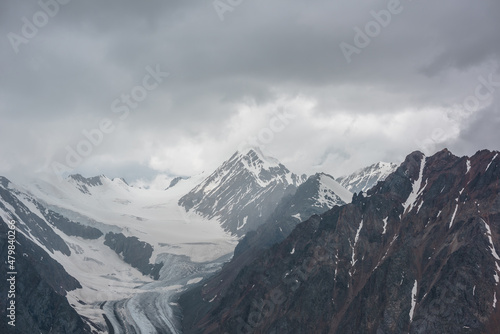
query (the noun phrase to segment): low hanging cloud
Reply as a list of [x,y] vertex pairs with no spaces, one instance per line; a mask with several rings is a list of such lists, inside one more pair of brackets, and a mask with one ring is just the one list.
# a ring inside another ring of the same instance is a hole
[[[373,1],[368,3],[296,0],[196,2],[155,0],[144,3],[129,0],[94,3],[63,0],[17,1],[10,0],[0,3],[0,58],[4,64],[0,78],[0,153],[4,158],[0,164],[0,174],[30,174],[40,171],[53,172],[52,162],[65,163],[69,147],[75,150],[89,131],[100,128],[106,118],[114,126],[71,171],[92,175],[102,173],[139,178],[161,172],[173,175],[189,175],[214,168],[250,139],[298,173],[328,172],[336,176],[380,160],[398,162],[415,149],[431,152],[447,146],[459,154],[471,154],[482,148],[498,149],[498,131],[480,131],[497,125],[500,41],[499,2],[439,1]],[[157,67],[170,74],[154,89],[141,91],[147,69]],[[465,103],[475,96],[482,77],[491,84],[479,92],[490,95],[469,111]],[[113,103],[118,99],[129,106],[129,115],[123,120],[113,109]],[[296,116],[283,128],[272,118],[285,111]],[[352,45],[358,50],[346,58],[345,45]]]

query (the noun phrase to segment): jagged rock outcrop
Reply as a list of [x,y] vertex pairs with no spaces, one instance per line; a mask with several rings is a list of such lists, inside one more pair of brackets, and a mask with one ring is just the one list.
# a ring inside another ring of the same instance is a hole
[[41,211],[47,221],[69,236],[75,236],[80,237],[86,239],[97,239],[104,234],[98,229],[90,226],[83,225],[77,222],[72,221],[58,213],[51,210],[41,208],[40,212]]
[[162,263],[150,264],[149,261],[153,252],[153,247],[149,244],[143,241],[141,241],[136,237],[127,237],[121,233],[115,233],[111,232],[106,234],[104,244],[109,247],[122,257],[123,261],[129,264],[140,271],[143,275],[149,275],[155,279],[158,279],[160,270],[163,264]]

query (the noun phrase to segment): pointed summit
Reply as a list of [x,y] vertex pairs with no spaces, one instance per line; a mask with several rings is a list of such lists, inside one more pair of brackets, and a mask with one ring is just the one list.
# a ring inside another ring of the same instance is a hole
[[255,148],[251,148],[246,151],[236,153],[219,167],[201,183],[180,199],[179,204],[187,210],[193,210],[209,218],[216,218],[227,231],[241,235],[263,223],[272,212],[283,196],[293,193],[297,187],[305,181],[305,176],[299,176],[291,172],[276,159],[263,155],[261,151]]
[[252,160],[253,161],[257,161],[263,165],[265,167],[271,167],[280,165],[280,162],[276,159],[272,157],[267,156],[257,147],[252,147],[248,149],[243,151],[239,151],[235,154],[239,154],[241,157],[245,157]]

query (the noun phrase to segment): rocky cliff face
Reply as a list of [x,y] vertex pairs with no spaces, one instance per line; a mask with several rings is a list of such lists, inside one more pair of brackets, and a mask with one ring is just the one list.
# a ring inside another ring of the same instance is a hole
[[[470,157],[459,158],[444,150],[428,158],[419,152],[411,153],[398,169],[365,195],[355,195],[351,204],[337,207],[298,225],[288,238],[250,262],[217,298],[207,299],[193,310],[204,315],[196,317],[187,312],[186,318],[196,323],[190,325],[185,321],[185,333],[459,333],[497,333],[500,325],[499,298],[500,257],[497,252],[500,246],[500,158],[497,152],[481,151]],[[201,295],[210,296],[210,285],[198,289]],[[193,295],[185,295],[184,306],[194,301]]]
[[106,234],[104,244],[116,252],[124,261],[140,271],[143,275],[148,275],[157,280],[159,277],[160,270],[164,264],[161,263],[149,264],[153,251],[153,247],[149,244],[140,240],[136,237],[127,237],[121,233],[115,233],[111,232]]
[[337,205],[343,205],[351,202],[353,194],[348,191],[335,181],[330,175],[322,173],[318,173],[308,178],[305,182],[298,187],[296,192],[283,198],[277,206],[265,224],[258,227],[256,231],[251,231],[240,241],[235,250],[235,258],[245,251],[249,250],[253,253],[260,249],[265,249],[283,240],[290,234],[297,224],[313,215],[323,213]]

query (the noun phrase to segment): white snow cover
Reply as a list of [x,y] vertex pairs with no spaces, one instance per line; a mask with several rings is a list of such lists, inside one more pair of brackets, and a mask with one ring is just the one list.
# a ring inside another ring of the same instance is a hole
[[359,239],[359,236],[361,231],[363,227],[363,220],[362,218],[359,226],[357,230],[355,238],[354,243],[352,246],[352,253],[351,266],[353,267],[357,261],[356,259],[355,261],[355,248]]
[[[18,199],[36,215],[44,217],[30,200],[31,195],[49,209],[62,213],[68,218],[82,224],[97,227],[105,234],[109,232],[122,233],[126,236],[133,236],[153,246],[154,250],[150,260],[151,264],[166,254],[188,256],[186,264],[213,261],[233,251],[237,240],[222,229],[218,221],[203,218],[193,212],[188,213],[177,204],[179,198],[195,186],[204,176],[200,175],[187,180],[182,180],[172,188],[164,190],[163,185],[144,188],[130,186],[120,179],[99,178],[102,185],[92,186],[86,185],[89,193],[84,193],[79,189],[82,185],[73,178],[60,182],[55,177],[45,176],[41,179],[22,182],[23,186],[14,186],[19,190]],[[168,277],[176,274],[170,268],[182,268],[183,264],[174,262],[163,267],[158,281],[154,281],[123,261],[121,257],[104,244],[104,236],[94,240],[67,236],[55,227],[55,231],[71,248],[71,255],[67,256],[56,250],[53,254],[31,236],[27,236],[64,267],[66,271],[80,282],[82,288],[68,292],[67,298],[80,315],[87,317],[95,323],[104,324],[102,313],[106,313],[112,324],[119,325],[114,312],[128,319],[136,331],[146,333],[153,329],[153,322],[162,324],[175,332],[173,312],[170,297],[187,285],[197,283],[203,279],[199,273],[186,271],[186,277],[169,282]],[[145,317],[144,303],[154,308],[155,320]],[[12,216],[13,208],[5,203],[8,213],[0,208],[0,216],[6,219]]]
[[[279,167],[280,163],[277,159],[264,155],[260,149],[256,147],[252,147],[245,151],[239,153],[238,158],[248,171],[254,175],[257,183],[264,189],[272,181],[264,182],[259,176],[263,170],[269,170],[273,167]],[[251,152],[252,150],[258,157],[257,161],[249,162],[244,157]],[[288,172],[285,177],[286,181],[290,184],[294,183],[291,176],[292,172]]]
[[196,277],[198,278],[190,279],[187,283],[187,285],[194,284],[198,283],[203,280],[203,277]]
[[[449,226],[450,230],[452,226],[457,212],[458,210],[458,209],[459,204],[457,203],[453,214],[449,224]],[[458,198],[455,200],[458,202]]]
[[417,296],[417,280],[415,280],[414,285],[412,289],[411,306],[410,313],[409,311],[410,322],[412,322],[414,314],[416,304]]
[[[190,256],[193,261],[199,262],[210,261],[231,251],[236,239],[225,233],[216,220],[211,221],[192,212],[187,212],[177,204],[179,198],[190,190],[196,184],[200,182],[204,175],[199,175],[186,180],[182,180],[175,186],[167,190],[143,189],[129,186],[120,179],[111,180],[105,177],[101,177],[102,186],[88,187],[90,194],[84,194],[75,185],[72,179],[66,182],[56,183],[45,180],[36,180],[25,186],[30,193],[45,203],[50,207],[61,208],[73,214],[85,217],[91,220],[104,223],[111,230],[118,230],[126,236],[137,236],[140,240],[151,244],[155,249],[152,260],[165,249],[170,253]],[[208,244],[196,250],[186,243],[214,242],[217,247],[210,247]],[[215,251],[225,244],[221,251]]]
[[256,147],[252,147],[244,151],[240,152],[240,156],[244,156],[248,154],[250,151],[254,151],[257,155],[261,161],[262,163],[261,167],[268,170],[268,169],[272,167],[278,167],[280,164],[279,160],[275,159],[275,158],[264,155],[260,148]]
[[469,173],[469,172],[471,168],[471,163],[469,159],[467,159],[466,164],[467,169],[466,174]]
[[384,162],[380,162],[370,166],[360,169],[350,175],[341,177],[339,179],[340,183],[349,190],[358,189],[356,190],[365,192],[368,190],[379,181],[382,181],[386,179],[388,175],[389,175],[396,170],[397,166],[396,164]]
[[486,172],[488,170],[491,165],[497,157],[498,155],[498,153],[496,153],[494,157],[493,157],[491,161],[486,168]]
[[490,245],[490,251],[492,255],[496,260],[500,261],[500,258],[497,253],[494,245],[492,237],[492,233],[490,227],[486,222],[485,220],[481,219],[487,231],[487,235]]
[[421,160],[419,175],[418,179],[413,182],[413,187],[412,191],[404,204],[404,208],[405,208],[404,212],[410,212],[412,209],[418,197],[425,187],[425,185],[421,190],[421,185],[423,177],[423,173],[427,158],[424,155]]
[[238,226],[237,229],[238,230],[242,229],[247,223],[248,217],[249,216],[245,216],[243,219],[243,221],[242,225]]
[[341,185],[334,179],[330,176],[325,174],[321,174],[320,179],[320,193],[321,193],[326,189],[330,189],[346,203],[351,203],[353,194],[348,190]]
[[363,225],[363,220],[362,218],[360,224],[356,233],[355,240],[355,244],[353,245],[356,245],[358,241],[360,232],[361,232]]
[[387,217],[383,220],[384,224],[383,229],[383,233],[381,234],[385,235],[386,233],[386,229],[388,221],[388,217]]

